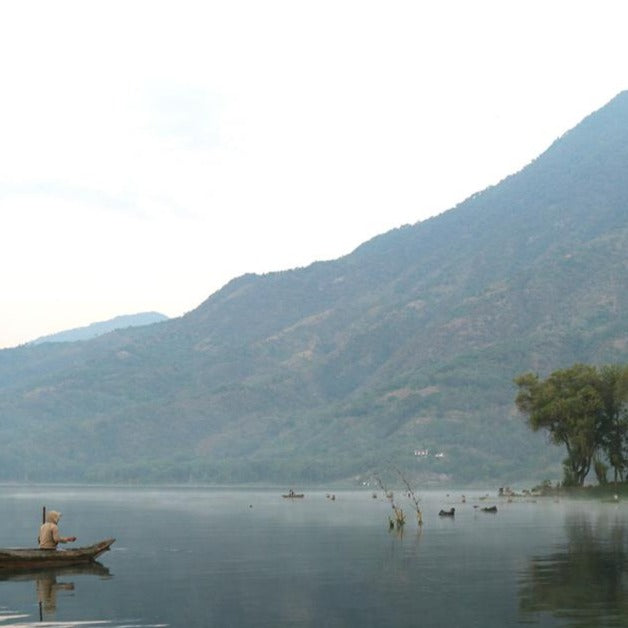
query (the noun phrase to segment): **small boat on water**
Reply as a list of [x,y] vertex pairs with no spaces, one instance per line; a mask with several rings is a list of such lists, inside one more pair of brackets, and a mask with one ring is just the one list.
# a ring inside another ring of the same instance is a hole
[[439,516],[443,517],[446,516],[452,517],[455,516],[455,508],[453,507],[448,510],[443,510],[442,508],[439,512]]
[[282,497],[285,498],[304,498],[304,494],[302,493],[295,493],[295,492],[291,490],[288,494],[283,494]]
[[0,548],[0,570],[22,568],[30,569],[34,568],[76,565],[94,562],[96,558],[109,549],[111,545],[115,542],[115,538],[109,538],[90,546],[58,550],[47,550],[36,548]]
[[494,505],[489,507],[484,507],[481,509],[483,512],[492,513],[496,513],[497,511],[497,506]]

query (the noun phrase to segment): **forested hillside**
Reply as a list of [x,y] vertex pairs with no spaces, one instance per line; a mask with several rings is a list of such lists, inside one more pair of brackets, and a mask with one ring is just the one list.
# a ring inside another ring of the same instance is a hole
[[527,428],[514,406],[514,376],[527,370],[545,374],[576,362],[602,363],[625,362],[628,355],[628,92],[623,93],[561,138],[528,167],[437,217],[378,236],[343,258],[285,272],[238,277],[185,316],[151,326],[118,331],[82,343],[38,345],[0,351],[0,480],[267,482],[325,482],[350,478],[356,482],[392,462],[422,483],[462,484],[560,478],[561,453]]

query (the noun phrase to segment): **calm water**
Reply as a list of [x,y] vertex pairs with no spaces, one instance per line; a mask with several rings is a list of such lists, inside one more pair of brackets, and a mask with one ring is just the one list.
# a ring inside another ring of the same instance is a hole
[[[0,574],[0,628],[11,626],[273,626],[388,626],[604,626],[628,626],[628,505],[545,500],[531,501],[479,500],[481,493],[469,492],[463,505],[460,493],[421,495],[425,522],[420,533],[414,519],[409,521],[402,534],[388,530],[389,503],[366,492],[337,492],[334,502],[323,492],[308,492],[303,500],[283,500],[278,491],[185,489],[35,488],[0,487],[0,546],[34,546],[43,505],[63,512],[62,534],[79,536],[79,546],[114,535],[118,541],[91,572],[52,571],[36,574]],[[438,518],[439,509],[456,506],[456,518]],[[497,514],[481,513],[479,506],[497,504]],[[409,513],[411,503],[402,502]]]

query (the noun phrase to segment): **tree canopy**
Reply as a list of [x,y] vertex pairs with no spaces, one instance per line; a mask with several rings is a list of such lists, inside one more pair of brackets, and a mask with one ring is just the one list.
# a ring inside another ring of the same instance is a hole
[[[598,367],[582,364],[576,364],[566,369],[554,371],[544,380],[534,373],[526,373],[517,377],[515,382],[519,389],[516,399],[516,405],[527,418],[528,425],[535,431],[546,430],[552,443],[566,446],[567,454],[564,463],[564,484],[582,486],[596,456],[604,456],[614,471],[615,480],[623,480],[628,458],[628,365],[609,365]],[[605,481],[604,464],[597,458],[596,472],[600,481]]]

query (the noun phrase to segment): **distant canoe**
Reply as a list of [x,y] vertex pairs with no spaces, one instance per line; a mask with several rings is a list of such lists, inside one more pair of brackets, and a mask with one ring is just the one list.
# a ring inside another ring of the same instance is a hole
[[295,493],[290,493],[292,494],[283,494],[282,497],[285,498],[304,498],[304,494],[303,493],[299,494]]
[[440,510],[439,515],[440,516],[451,516],[451,517],[455,516],[455,508],[453,507],[448,510]]
[[52,567],[84,564],[93,562],[100,555],[109,549],[116,539],[110,538],[90,546],[59,550],[46,550],[35,548],[0,548],[0,569],[33,568]]
[[492,506],[488,507],[483,507],[481,510],[484,512],[492,513],[496,513],[497,511],[497,506]]

